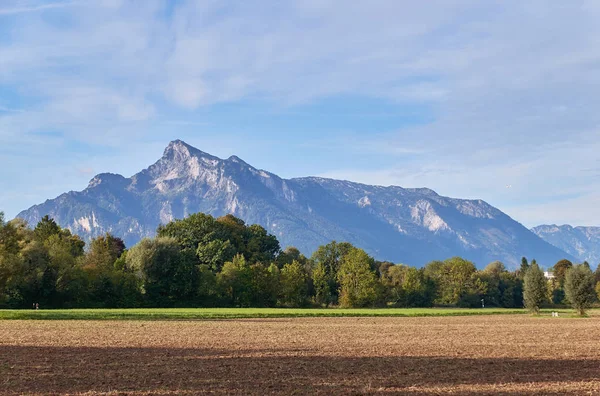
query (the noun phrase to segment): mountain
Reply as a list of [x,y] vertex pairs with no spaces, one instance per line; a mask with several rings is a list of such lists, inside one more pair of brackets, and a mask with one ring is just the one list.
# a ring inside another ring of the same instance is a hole
[[408,189],[394,186],[386,187],[313,177],[286,180],[266,171],[257,169],[235,156],[224,160],[208,154],[177,140],[170,143],[159,161],[130,178],[114,174],[100,174],[93,178],[86,189],[80,192],[70,192],[21,212],[18,216],[33,224],[47,213],[60,224],[87,239],[108,232],[122,237],[129,247],[142,238],[152,236],[159,224],[197,212],[203,212],[218,216],[231,213],[249,223],[258,223],[277,236],[283,246],[293,245],[309,255],[320,245],[334,240],[350,242],[380,259],[420,266],[433,259],[444,259],[458,254],[483,266],[495,259],[514,267],[524,255],[544,263],[553,263],[569,255],[544,241],[501,211],[480,200],[464,200],[444,197],[427,188]]
[[600,227],[573,227],[569,225],[564,225],[560,226],[554,225],[541,225],[530,230],[549,243],[563,250],[576,258],[578,262],[588,261],[592,265],[600,263]]

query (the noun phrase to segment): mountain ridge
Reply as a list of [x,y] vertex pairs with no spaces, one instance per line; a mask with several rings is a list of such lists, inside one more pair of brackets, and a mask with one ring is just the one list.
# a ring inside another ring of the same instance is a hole
[[531,231],[547,242],[563,250],[573,256],[580,261],[587,261],[591,264],[598,264],[600,261],[600,227],[594,226],[574,226],[567,224],[559,225],[551,224],[549,225],[540,225],[531,229]]
[[313,176],[285,179],[265,170],[255,168],[236,156],[222,159],[202,151],[180,140],[174,140],[166,147],[161,158],[152,165],[128,178],[114,173],[100,173],[94,177],[83,191],[71,191],[21,212],[18,216],[33,224],[46,214],[55,218],[58,223],[87,239],[108,232],[121,236],[129,246],[143,238],[153,236],[158,225],[199,211],[219,216],[231,213],[247,222],[260,224],[279,238],[283,246],[294,245],[308,255],[320,245],[333,240],[348,241],[366,250],[377,258],[420,266],[431,260],[461,255],[482,266],[493,260],[501,260],[510,266],[516,266],[521,256],[534,257],[551,265],[559,259],[573,257],[547,243],[498,209],[481,200],[467,200],[444,197],[427,188],[405,188],[398,186],[377,186]]

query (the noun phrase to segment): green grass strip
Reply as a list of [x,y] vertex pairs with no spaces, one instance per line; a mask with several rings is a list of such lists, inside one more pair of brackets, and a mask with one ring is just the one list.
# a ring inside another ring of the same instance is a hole
[[[442,308],[393,308],[371,309],[297,309],[275,308],[183,308],[181,309],[83,309],[61,310],[0,310],[0,320],[158,320],[201,320],[224,319],[259,318],[327,317],[426,317],[449,316],[491,315],[516,314],[528,314],[525,309],[507,309],[499,308],[477,309]],[[571,311],[560,310],[565,315]]]

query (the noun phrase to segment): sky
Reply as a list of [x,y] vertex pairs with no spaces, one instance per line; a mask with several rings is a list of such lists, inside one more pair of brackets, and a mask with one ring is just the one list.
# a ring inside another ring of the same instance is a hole
[[130,176],[158,160],[170,140],[181,139],[207,153],[225,158],[235,154],[251,164],[287,178],[311,175],[345,179],[369,184],[428,187],[445,196],[483,199],[527,226],[542,224],[600,225],[600,110],[600,1],[473,0],[432,0],[423,2],[392,0],[205,1],[171,0],[1,0],[0,5],[0,207],[10,219],[20,211],[70,190],[82,190],[96,173],[112,172]]

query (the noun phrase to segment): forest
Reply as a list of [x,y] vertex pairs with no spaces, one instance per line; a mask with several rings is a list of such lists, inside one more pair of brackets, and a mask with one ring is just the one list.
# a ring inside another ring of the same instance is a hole
[[[216,307],[428,307],[437,306],[460,307],[515,307],[565,304],[569,302],[567,276],[573,268],[578,268],[592,288],[599,285],[600,271],[592,272],[587,263],[576,266],[564,259],[553,266],[554,279],[545,279],[537,263],[523,258],[520,269],[510,271],[500,262],[492,262],[479,271],[474,263],[459,257],[427,263],[421,268],[375,260],[363,250],[344,242],[334,242],[321,246],[309,258],[293,247],[281,248],[277,238],[258,225],[246,225],[242,220],[231,215],[218,218],[199,213],[159,226],[155,237],[144,239],[128,249],[120,238],[109,233],[92,239],[88,244],[46,215],[34,228],[19,219],[6,222],[0,212],[0,308],[34,308],[36,303],[42,308]],[[524,294],[528,272],[530,296]],[[588,289],[586,304],[592,304]]]

